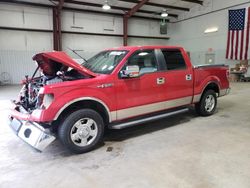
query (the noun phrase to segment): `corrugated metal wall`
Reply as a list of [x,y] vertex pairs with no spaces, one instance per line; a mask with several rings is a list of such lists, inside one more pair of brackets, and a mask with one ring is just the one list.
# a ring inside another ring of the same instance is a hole
[[32,57],[33,55],[37,53],[38,52],[32,51],[16,51],[7,50],[3,51],[0,51],[0,76],[1,74],[1,73],[6,72],[9,74],[10,74],[11,83],[17,84],[15,83],[20,83],[20,80],[24,78],[25,75],[32,75],[36,67],[36,65],[34,61],[33,63]]

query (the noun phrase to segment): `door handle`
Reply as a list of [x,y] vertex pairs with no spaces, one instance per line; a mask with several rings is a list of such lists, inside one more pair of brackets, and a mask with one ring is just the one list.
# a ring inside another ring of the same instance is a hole
[[186,78],[187,81],[192,80],[192,74],[188,74],[187,73]]
[[165,83],[165,78],[163,77],[159,77],[161,78],[157,78],[157,84],[160,85]]

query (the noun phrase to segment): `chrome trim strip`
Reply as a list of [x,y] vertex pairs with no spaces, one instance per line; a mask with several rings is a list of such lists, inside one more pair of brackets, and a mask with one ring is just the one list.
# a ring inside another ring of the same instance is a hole
[[198,95],[194,95],[193,99],[193,103],[196,103],[200,101],[201,95],[202,94],[196,94]]
[[131,117],[149,113],[167,109],[184,105],[191,104],[192,96],[187,96],[189,97],[185,97],[177,99],[161,102],[145,105],[128,108],[120,110],[117,111],[117,120],[119,120]]
[[117,111],[112,111],[111,113],[110,111],[111,116],[111,120],[113,120],[109,122],[111,122],[116,120],[117,118]]
[[57,113],[54,118],[54,120],[58,120],[57,119],[59,116],[63,111],[65,109],[72,104],[76,102],[86,100],[90,100],[98,102],[103,105],[108,113],[109,117],[109,122],[111,122],[117,119],[115,118],[114,114],[111,114],[109,109],[107,105],[102,101],[99,99],[92,97],[80,97],[82,98],[78,98],[73,100],[68,103],[65,104]]
[[143,123],[156,120],[159,119],[171,116],[181,113],[187,112],[188,110],[188,108],[183,109],[179,110],[176,111],[163,114],[157,115],[150,117],[149,117],[142,119],[129,122],[127,122],[119,124],[109,125],[109,128],[112,129],[121,129],[132,126]]
[[228,65],[222,64],[206,65],[208,64],[200,64],[202,65],[197,65],[193,66],[195,69],[200,68],[215,67],[222,67],[220,66],[226,67],[230,67]]

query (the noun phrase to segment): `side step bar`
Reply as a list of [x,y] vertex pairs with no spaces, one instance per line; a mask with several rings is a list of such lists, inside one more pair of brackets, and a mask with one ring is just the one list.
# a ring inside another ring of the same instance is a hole
[[172,116],[178,114],[183,113],[189,111],[189,109],[187,108],[183,108],[185,109],[182,109],[170,112],[163,114],[153,116],[140,119],[135,120],[133,121],[121,123],[111,124],[109,126],[110,129],[121,129],[129,127],[140,124],[156,120]]

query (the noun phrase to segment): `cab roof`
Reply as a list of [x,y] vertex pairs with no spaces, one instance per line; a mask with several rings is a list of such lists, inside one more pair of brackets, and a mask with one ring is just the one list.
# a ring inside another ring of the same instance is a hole
[[151,45],[153,46],[147,45],[149,46],[125,46],[110,48],[106,50],[126,50],[131,51],[143,49],[159,49],[163,48],[174,49],[179,49],[183,47],[177,46],[172,46],[156,45]]

